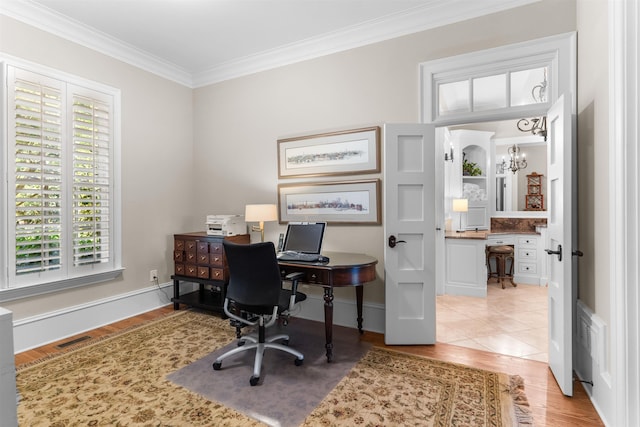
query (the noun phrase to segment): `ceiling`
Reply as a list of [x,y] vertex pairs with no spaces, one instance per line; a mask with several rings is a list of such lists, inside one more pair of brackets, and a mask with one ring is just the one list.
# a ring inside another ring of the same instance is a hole
[[537,0],[1,0],[0,13],[76,42],[190,87],[197,87],[256,72],[377,42],[523,5]]

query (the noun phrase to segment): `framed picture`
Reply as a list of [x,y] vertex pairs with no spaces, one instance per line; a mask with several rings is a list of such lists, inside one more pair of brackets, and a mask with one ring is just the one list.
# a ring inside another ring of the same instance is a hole
[[283,184],[278,185],[278,199],[280,223],[300,221],[316,222],[321,221],[333,223],[358,224],[381,224],[380,191],[380,180],[334,182]]
[[380,127],[375,127],[366,128],[328,133],[278,140],[278,170],[279,178],[358,174],[380,172]]

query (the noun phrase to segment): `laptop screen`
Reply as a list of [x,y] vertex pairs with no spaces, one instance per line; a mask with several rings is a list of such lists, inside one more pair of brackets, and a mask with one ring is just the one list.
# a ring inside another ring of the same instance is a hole
[[292,223],[294,222],[288,224],[282,251],[294,251],[303,253],[320,254],[321,250],[326,223],[322,222],[316,223]]

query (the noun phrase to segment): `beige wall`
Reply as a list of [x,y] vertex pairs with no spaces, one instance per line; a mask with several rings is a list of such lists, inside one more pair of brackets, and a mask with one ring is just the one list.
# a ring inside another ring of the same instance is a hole
[[609,221],[609,120],[609,83],[608,67],[609,61],[608,38],[608,2],[604,0],[579,0],[577,4],[578,56],[578,160],[579,214],[578,247],[585,254],[579,261],[579,298],[597,314],[607,325],[611,325],[610,298],[609,242],[610,234]]
[[[348,51],[197,89],[194,96],[194,129],[198,191],[199,197],[193,211],[193,220],[197,221],[208,213],[241,213],[246,203],[275,203],[277,199],[277,139],[288,136],[309,134],[330,129],[345,129],[396,122],[414,123],[420,121],[419,64],[426,61],[575,30],[575,3],[571,1],[547,1],[505,12]],[[326,249],[369,253],[379,259],[378,274],[382,278],[384,239],[382,227],[342,226],[334,225],[327,228]],[[365,301],[384,303],[383,283],[379,281],[365,290]],[[285,228],[274,223],[266,226],[265,238],[274,241]],[[352,297],[352,290],[344,290],[336,296]],[[355,179],[359,177],[338,178],[334,179]]]
[[[122,134],[123,172],[123,263],[126,268],[122,280],[4,304],[17,319],[95,300],[149,286],[148,270],[158,268],[161,282],[168,281],[171,270],[172,233],[203,229],[206,214],[241,213],[246,203],[275,202],[277,197],[277,138],[322,131],[388,123],[419,121],[419,63],[430,60],[576,30],[575,0],[547,0],[512,10],[272,70],[193,90],[181,86],[5,17],[0,17],[0,51],[47,65],[120,88],[122,92],[123,117]],[[383,277],[383,231],[381,226],[336,226],[328,228],[326,249],[365,252],[379,258],[378,275]],[[384,288],[380,280],[366,289],[365,300],[384,303]],[[275,240],[285,227],[269,222],[266,226],[266,239]],[[336,296],[352,298],[352,291],[346,290]]]
[[4,307],[14,312],[14,320],[61,309],[132,291],[149,286],[149,269],[158,269],[161,282],[167,282],[172,271],[172,239],[170,235],[174,230],[184,230],[186,220],[185,209],[193,200],[192,182],[193,178],[192,90],[149,73],[0,15],[0,51],[18,57],[118,88],[122,97],[122,194],[123,265],[126,269],[120,280],[52,294],[3,303]]

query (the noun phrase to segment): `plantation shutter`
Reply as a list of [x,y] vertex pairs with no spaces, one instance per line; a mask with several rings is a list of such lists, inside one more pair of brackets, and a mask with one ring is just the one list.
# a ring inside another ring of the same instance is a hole
[[62,259],[62,246],[64,242],[63,217],[63,148],[64,126],[63,118],[64,106],[64,86],[61,82],[19,69],[12,69],[9,93],[14,93],[9,98],[9,135],[14,143],[9,146],[13,148],[14,164],[13,186],[9,186],[9,191],[14,191],[15,209],[13,217],[15,252],[15,275],[61,269]]
[[7,69],[8,109],[8,190],[7,199],[9,227],[8,275],[10,287],[20,287],[81,277],[110,271],[114,264],[113,158],[114,154],[114,95],[61,80],[67,77],[57,78],[9,65]]
[[72,88],[73,163],[73,183],[72,191],[73,203],[72,216],[73,238],[73,266],[108,262],[110,258],[110,229],[111,209],[110,151],[112,136],[112,112],[110,99],[100,100],[105,96],[79,88]]

